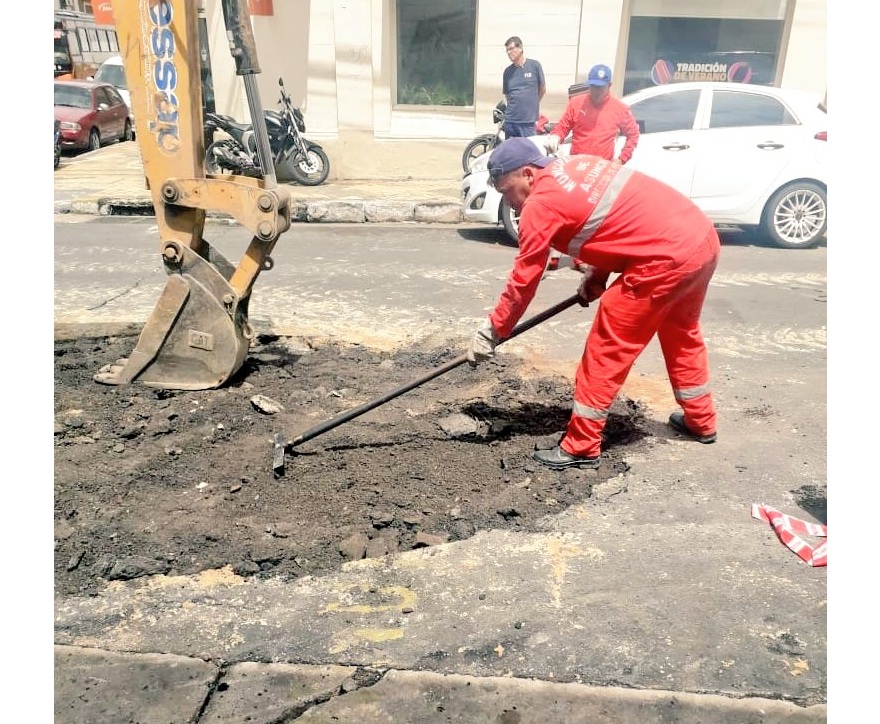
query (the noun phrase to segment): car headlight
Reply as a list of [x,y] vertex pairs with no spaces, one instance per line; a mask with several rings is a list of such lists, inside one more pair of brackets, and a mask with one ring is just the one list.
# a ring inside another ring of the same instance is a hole
[[486,153],[477,158],[472,164],[470,169],[470,173],[484,172],[487,171],[488,163],[489,158],[491,154],[490,153]]
[[60,128],[64,130],[79,132],[82,128],[81,125],[73,122],[61,121]]

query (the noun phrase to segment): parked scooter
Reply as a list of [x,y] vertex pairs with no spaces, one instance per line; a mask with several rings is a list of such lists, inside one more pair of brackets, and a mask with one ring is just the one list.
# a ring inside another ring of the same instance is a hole
[[503,127],[505,118],[506,103],[503,99],[494,107],[492,116],[493,121],[496,125],[496,130],[494,134],[482,134],[476,137],[469,142],[464,151],[462,157],[462,167],[465,173],[469,172],[472,164],[481,155],[493,149],[502,142],[505,138]]
[[[302,135],[306,129],[303,115],[299,108],[294,107],[284,87],[283,79],[279,78],[280,93],[279,110],[265,110],[264,114],[276,176],[281,180],[290,177],[299,184],[316,187],[327,179],[330,169],[328,156],[319,145],[309,141]],[[251,124],[239,123],[227,115],[208,113],[205,122],[207,138],[213,139],[215,131],[222,131],[227,137],[211,142],[205,153],[205,167],[208,174],[230,174],[260,178],[262,174],[256,152],[256,138]]]
[[[493,149],[503,141],[506,137],[504,130],[506,103],[503,99],[493,108],[493,121],[496,125],[496,130],[494,134],[481,134],[470,141],[463,152],[462,159],[462,168],[465,173],[469,172],[474,161],[483,154]],[[549,133],[555,125],[544,116],[540,116],[536,126],[536,134],[542,134]]]

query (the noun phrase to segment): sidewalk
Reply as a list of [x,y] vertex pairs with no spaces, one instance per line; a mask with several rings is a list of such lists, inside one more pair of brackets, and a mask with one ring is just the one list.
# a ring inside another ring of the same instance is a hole
[[[354,180],[330,180],[313,188],[292,183],[286,185],[291,192],[293,220],[299,222],[349,223],[372,222],[407,222],[459,223],[461,219],[459,178],[446,179]],[[108,145],[96,151],[75,156],[63,156],[59,168],[54,171],[55,213],[76,213],[100,215],[154,215],[150,193],[146,188],[138,143],[128,142]]]

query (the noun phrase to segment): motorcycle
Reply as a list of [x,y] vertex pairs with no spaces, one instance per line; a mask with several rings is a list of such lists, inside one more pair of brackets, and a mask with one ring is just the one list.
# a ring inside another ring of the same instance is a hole
[[[316,186],[324,182],[330,173],[329,159],[320,145],[309,141],[302,135],[306,129],[303,115],[299,108],[295,107],[284,87],[283,78],[279,78],[280,93],[279,110],[263,110],[275,172],[279,180],[289,177],[301,185]],[[252,125],[238,122],[227,114],[207,113],[205,123],[206,137],[212,140],[205,152],[205,173],[216,175],[225,173],[258,178],[262,177],[256,150],[256,138]],[[215,131],[221,131],[229,137],[213,141]]]
[[504,140],[505,136],[503,128],[505,118],[506,102],[502,100],[497,104],[493,110],[493,121],[496,125],[496,130],[494,134],[481,134],[470,141],[467,145],[462,156],[462,168],[465,173],[469,172],[474,161],[480,156],[488,151],[492,150]]
[[[504,127],[506,106],[506,102],[502,100],[493,108],[493,121],[496,125],[496,130],[494,134],[481,134],[470,141],[463,152],[462,159],[462,168],[465,173],[469,172],[474,161],[483,154],[493,149],[505,139]],[[545,116],[540,116],[536,126],[536,135],[549,133],[556,124],[549,122]]]

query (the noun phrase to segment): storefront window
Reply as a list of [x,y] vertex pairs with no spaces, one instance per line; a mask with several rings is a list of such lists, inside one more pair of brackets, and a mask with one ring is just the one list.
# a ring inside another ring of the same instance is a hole
[[642,17],[631,17],[625,79],[623,93],[630,93],[652,85],[690,81],[716,81],[772,85],[775,79],[783,21],[779,19],[704,18],[688,17]]
[[473,106],[474,98],[474,69],[476,17],[476,0],[396,0],[396,31],[397,51],[396,74],[396,103],[407,105]]

